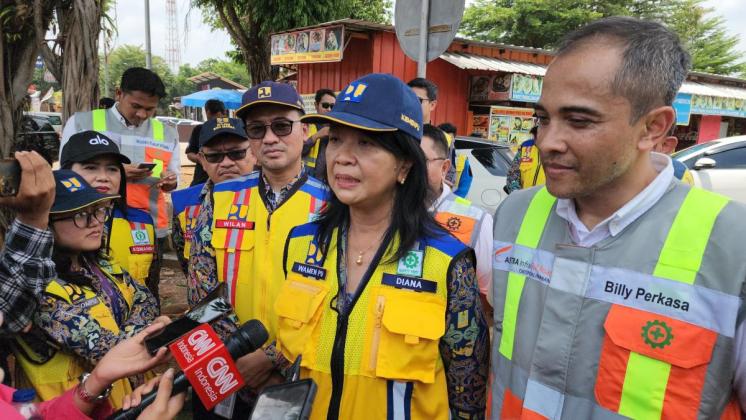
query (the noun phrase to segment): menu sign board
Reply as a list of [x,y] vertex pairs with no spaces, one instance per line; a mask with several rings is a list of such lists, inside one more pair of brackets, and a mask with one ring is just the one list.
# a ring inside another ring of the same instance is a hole
[[492,106],[490,109],[490,118],[488,138],[500,144],[516,148],[524,141],[531,137],[530,132],[535,123],[533,118],[534,110],[532,109],[497,106]]
[[510,93],[510,100],[535,103],[539,101],[543,84],[543,77],[530,75],[519,74],[515,73],[512,78]]
[[508,101],[511,82],[511,74],[499,73],[495,75],[482,75],[472,76],[470,86],[470,101],[477,102],[500,101]]
[[337,62],[342,60],[344,45],[344,26],[333,26],[329,27],[272,35],[271,40],[271,65],[324,62]]

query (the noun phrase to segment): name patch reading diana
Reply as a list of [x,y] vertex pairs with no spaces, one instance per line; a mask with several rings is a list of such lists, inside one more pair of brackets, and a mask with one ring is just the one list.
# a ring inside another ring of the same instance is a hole
[[311,277],[317,280],[321,280],[325,279],[326,275],[326,269],[319,267],[305,264],[297,262],[295,262],[292,267],[292,271],[307,277]]
[[382,284],[390,286],[422,292],[435,293],[437,288],[437,283],[433,281],[408,276],[388,274],[383,274]]
[[229,228],[234,229],[253,230],[255,225],[253,221],[229,220],[222,219],[224,220],[216,220],[215,225],[218,228]]

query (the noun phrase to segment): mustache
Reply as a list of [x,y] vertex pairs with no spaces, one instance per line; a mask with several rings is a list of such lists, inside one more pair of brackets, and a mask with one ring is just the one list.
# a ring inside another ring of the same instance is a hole
[[577,166],[577,161],[573,158],[569,156],[555,152],[551,152],[547,153],[540,152],[539,155],[542,165],[555,165],[569,167],[573,167]]

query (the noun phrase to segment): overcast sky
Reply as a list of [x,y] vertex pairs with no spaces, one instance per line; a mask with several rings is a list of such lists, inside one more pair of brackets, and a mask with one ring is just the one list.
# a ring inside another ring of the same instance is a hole
[[[202,22],[202,15],[200,10],[189,11],[189,0],[176,0],[178,12],[178,21],[182,63],[188,63],[194,65],[207,58],[225,58],[225,52],[232,48],[228,34],[224,30],[211,32],[210,27]],[[143,17],[144,11],[144,0],[119,0],[117,3],[116,16],[119,33],[114,46],[128,44],[145,46],[145,42]],[[705,4],[715,9],[715,13],[725,17],[728,31],[739,36],[739,47],[746,59],[746,0],[706,0]],[[165,11],[165,0],[150,0],[151,40],[152,54],[166,57],[167,33],[166,35],[167,21]]]

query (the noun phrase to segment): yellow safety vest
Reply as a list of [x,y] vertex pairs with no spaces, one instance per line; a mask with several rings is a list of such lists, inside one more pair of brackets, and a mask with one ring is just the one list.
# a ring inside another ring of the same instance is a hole
[[111,257],[137,281],[142,285],[146,284],[155,251],[155,232],[151,216],[144,211],[128,207],[126,215],[117,208],[115,208],[112,219],[111,230],[109,237],[109,245]]
[[183,256],[185,260],[189,260],[193,232],[202,204],[200,197],[204,184],[199,184],[191,187],[175,191],[171,194],[173,205],[173,210],[175,214],[182,232],[184,243]]
[[[303,159],[305,165],[311,168],[315,168],[320,148],[320,139],[316,139],[313,146],[310,150],[308,154]],[[310,137],[318,132],[318,128],[316,124],[308,124],[308,136]]]
[[[448,419],[450,415],[446,379],[438,343],[446,331],[447,279],[452,261],[469,249],[450,235],[421,240],[417,247],[397,262],[378,264],[347,316],[340,316],[334,308],[339,293],[337,271],[337,230],[333,235],[326,255],[321,255],[314,240],[318,225],[311,223],[293,229],[288,238],[285,266],[287,278],[275,303],[278,320],[277,346],[290,361],[302,354],[301,377],[313,379],[319,387],[310,419],[394,418],[394,412],[411,413],[411,419]],[[386,255],[398,245],[394,240]],[[332,376],[336,376],[337,387],[333,386]]]
[[[77,385],[79,376],[84,372],[91,371],[92,367],[88,362],[76,355],[61,350],[55,351],[52,357],[37,355],[23,340],[22,335],[16,336],[14,352],[18,363],[22,369],[21,383],[34,388],[39,398],[45,401],[58,396]],[[87,308],[86,312],[91,319],[95,319],[101,327],[117,334],[121,331],[110,309],[96,291],[89,287],[73,285],[57,278],[45,287],[45,294],[54,298],[63,300],[70,304],[83,305]],[[116,285],[130,308],[133,303],[135,289],[122,280],[123,272],[119,266],[112,264],[110,268],[102,265],[100,270]],[[125,378],[114,382],[108,402],[116,409],[121,408],[123,397],[131,393],[132,389],[129,381]]]
[[272,340],[275,333],[275,318],[272,305],[284,281],[282,266],[285,240],[292,227],[314,220],[325,203],[328,189],[316,179],[309,177],[298,182],[294,192],[270,215],[262,197],[261,172],[255,172],[246,176],[216,184],[213,191],[214,208],[212,226],[212,245],[215,250],[219,281],[226,283],[232,306],[241,323],[257,318],[266,326]]
[[539,185],[542,185],[546,183],[545,174],[542,167],[538,149],[535,144],[535,140],[530,140],[522,143],[518,151],[520,158],[520,163],[519,167],[520,173],[521,188],[524,189]]

